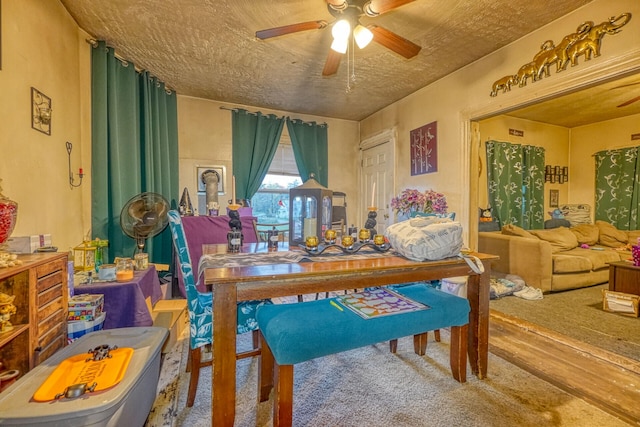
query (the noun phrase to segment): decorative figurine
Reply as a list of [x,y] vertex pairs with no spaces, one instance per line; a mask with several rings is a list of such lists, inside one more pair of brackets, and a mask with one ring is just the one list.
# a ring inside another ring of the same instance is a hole
[[4,332],[12,330],[13,326],[10,321],[11,315],[15,314],[17,310],[15,305],[13,303],[15,296],[2,293],[0,293],[0,332]]
[[377,209],[374,207],[370,207],[369,210],[368,214],[367,219],[364,225],[364,228],[369,230],[370,232],[370,236],[375,236],[377,233],[375,227],[377,223],[376,219],[377,215]]

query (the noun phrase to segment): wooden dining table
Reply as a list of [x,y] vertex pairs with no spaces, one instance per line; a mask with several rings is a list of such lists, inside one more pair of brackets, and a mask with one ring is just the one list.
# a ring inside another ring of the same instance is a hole
[[[235,417],[236,377],[236,331],[237,303],[242,301],[320,293],[419,281],[425,281],[458,276],[469,276],[467,284],[467,297],[471,307],[468,332],[468,355],[472,373],[482,380],[487,374],[489,319],[489,300],[491,261],[499,258],[495,255],[471,253],[481,261],[484,267],[484,273],[475,273],[462,258],[457,257],[434,261],[415,262],[401,256],[361,257],[340,256],[338,260],[318,262],[303,262],[231,267],[204,268],[203,273],[204,282],[214,294],[213,311],[212,426],[233,426]],[[227,253],[227,244],[203,245],[203,255]],[[267,252],[266,243],[244,244],[240,252]],[[279,250],[288,250],[287,245],[281,245]]]

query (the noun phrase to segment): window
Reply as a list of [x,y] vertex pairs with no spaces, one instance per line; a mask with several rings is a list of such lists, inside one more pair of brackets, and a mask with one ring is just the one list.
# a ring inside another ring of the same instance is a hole
[[289,137],[285,127],[275,155],[270,166],[269,171],[265,177],[257,193],[251,198],[252,214],[258,218],[258,222],[265,223],[283,223],[289,221],[289,189],[301,185],[302,182],[298,172]]

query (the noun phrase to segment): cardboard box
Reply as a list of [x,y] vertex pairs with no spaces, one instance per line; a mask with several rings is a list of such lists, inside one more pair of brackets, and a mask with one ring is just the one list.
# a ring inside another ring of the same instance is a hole
[[186,299],[166,299],[164,300],[159,300],[155,305],[152,312],[153,326],[162,327],[169,329],[169,337],[164,344],[162,349],[162,353],[168,353],[177,341],[184,329],[189,323]]
[[102,312],[95,320],[87,321],[83,320],[70,322],[67,323],[68,335],[68,343],[72,342],[78,338],[90,332],[102,330],[104,322],[106,318],[106,312]]
[[103,311],[104,299],[104,295],[100,294],[82,294],[74,296],[68,300],[68,314],[67,321],[76,321],[80,320],[87,321],[92,321],[99,317]]
[[40,234],[42,235],[20,236],[10,237],[6,242],[8,246],[7,250],[12,253],[34,253],[38,248],[46,246],[51,246],[52,244],[51,234]]
[[603,310],[613,312],[632,317],[639,317],[639,308],[640,296],[636,295],[606,290],[603,290]]

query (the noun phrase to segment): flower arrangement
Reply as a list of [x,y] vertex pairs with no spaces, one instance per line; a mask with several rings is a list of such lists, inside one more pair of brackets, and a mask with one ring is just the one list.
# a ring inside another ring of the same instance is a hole
[[396,210],[399,214],[403,214],[407,215],[413,212],[421,212],[442,214],[446,214],[448,207],[446,197],[441,193],[439,193],[431,189],[424,192],[421,192],[416,189],[405,189],[397,196],[391,200],[391,207]]

